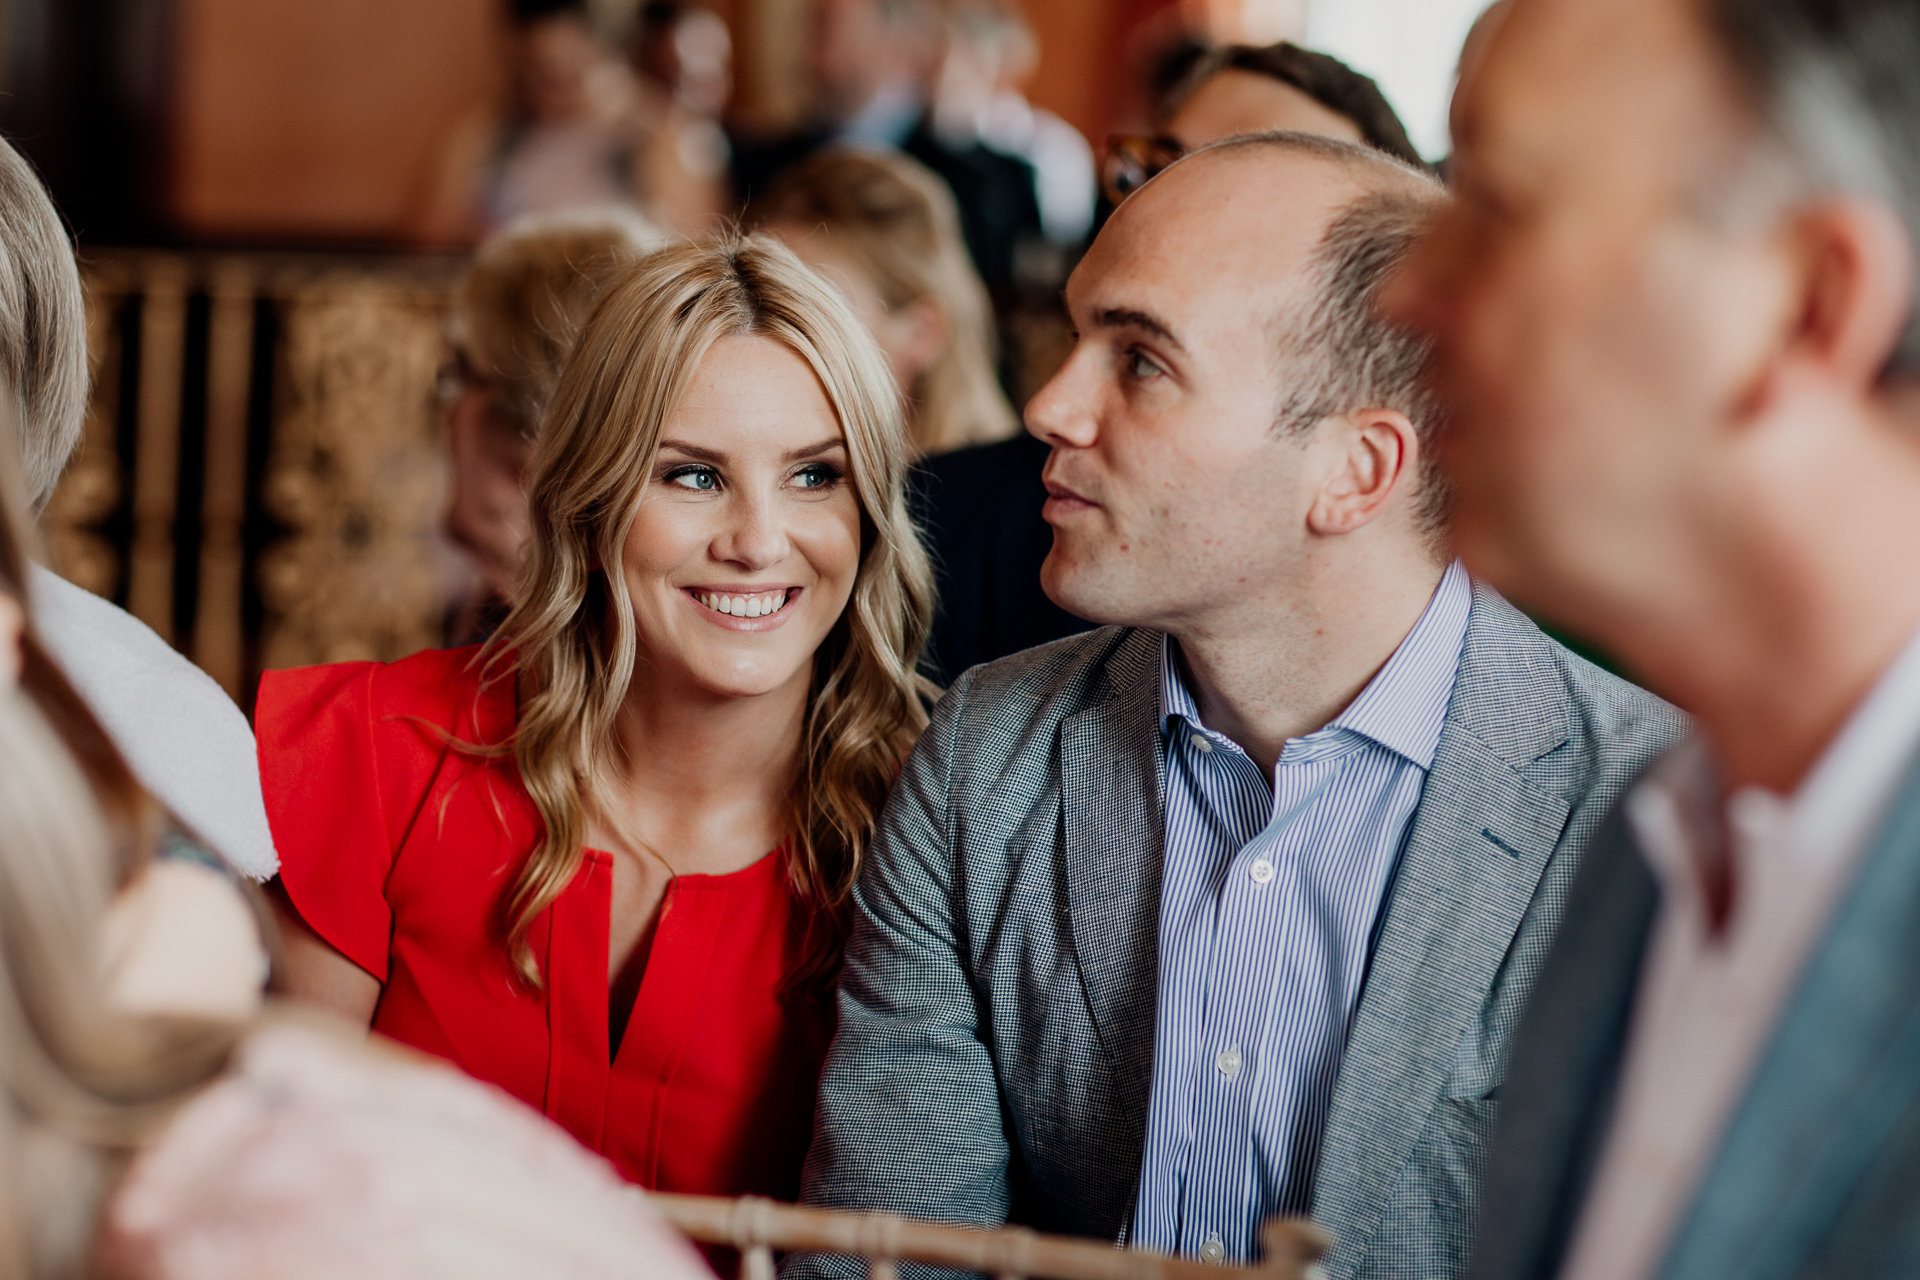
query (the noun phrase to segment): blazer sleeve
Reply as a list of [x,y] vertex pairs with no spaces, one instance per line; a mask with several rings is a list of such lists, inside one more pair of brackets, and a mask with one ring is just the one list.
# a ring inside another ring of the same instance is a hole
[[[919,1218],[986,1226],[1004,1224],[1010,1208],[1009,1155],[994,1064],[982,1039],[981,1011],[969,977],[954,869],[965,852],[955,846],[948,794],[954,721],[968,682],[965,678],[942,702],[895,785],[855,893],[856,915],[839,991],[839,1026],[822,1077],[813,1141],[803,1173],[802,1203],[839,1208],[884,1209]],[[788,1262],[783,1278],[859,1273],[849,1259],[802,1254]]]
[[383,893],[397,846],[383,805],[382,762],[376,747],[374,683],[379,663],[346,663],[264,673],[256,705],[256,737],[268,819],[281,860],[279,878],[296,912],[321,938],[384,984],[387,978],[393,915]]

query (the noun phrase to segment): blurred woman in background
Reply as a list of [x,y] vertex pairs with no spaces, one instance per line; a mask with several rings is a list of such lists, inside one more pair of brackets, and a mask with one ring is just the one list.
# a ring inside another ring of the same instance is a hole
[[926,720],[924,685],[914,670],[931,612],[929,572],[906,511],[901,410],[880,352],[845,302],[775,241],[757,237],[659,250],[607,290],[568,358],[535,453],[528,566],[512,612],[486,648],[429,652],[392,664],[353,663],[266,674],[256,721],[270,817],[282,850],[281,900],[290,991],[456,1064],[541,1109],[637,1183],[677,1191],[793,1199],[811,1132],[816,1080],[835,1024],[831,997],[850,894],[888,786]]
[[441,395],[446,402],[453,491],[447,524],[449,536],[472,558],[475,583],[449,610],[448,638],[455,646],[484,640],[505,615],[528,535],[526,480],[540,423],[576,334],[607,283],[658,245],[664,237],[636,214],[618,209],[525,218],[484,243],[453,293],[450,332],[453,356],[441,376]]
[[784,240],[799,256],[841,288],[879,344],[903,396],[909,441],[918,454],[932,454],[1012,436],[1020,425],[995,376],[996,343],[988,295],[966,253],[952,197],[937,177],[913,160],[893,153],[828,149],[786,170],[750,212],[750,220]]

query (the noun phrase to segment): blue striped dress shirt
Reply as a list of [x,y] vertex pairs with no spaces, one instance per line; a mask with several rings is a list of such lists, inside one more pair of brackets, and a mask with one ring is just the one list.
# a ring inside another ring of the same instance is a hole
[[1145,1149],[1132,1238],[1139,1245],[1220,1261],[1251,1259],[1265,1217],[1308,1210],[1319,1146],[1382,899],[1416,811],[1450,702],[1471,608],[1471,582],[1458,562],[1450,566],[1421,618],[1393,655],[1344,712],[1320,730],[1286,743],[1271,781],[1233,741],[1206,728],[1181,675],[1176,642],[1163,642],[1161,709],[1166,795],[1155,1051]]

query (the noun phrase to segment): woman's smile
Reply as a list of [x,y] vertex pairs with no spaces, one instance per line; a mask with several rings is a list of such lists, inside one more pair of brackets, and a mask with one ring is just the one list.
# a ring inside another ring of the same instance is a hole
[[791,608],[805,589],[798,586],[714,587],[710,585],[681,588],[700,613],[711,623],[734,631],[761,632],[779,627],[796,611]]

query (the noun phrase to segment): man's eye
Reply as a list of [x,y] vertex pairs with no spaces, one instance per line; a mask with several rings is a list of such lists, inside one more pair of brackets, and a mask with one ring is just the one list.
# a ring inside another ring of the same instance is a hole
[[1138,378],[1147,378],[1157,376],[1165,372],[1161,367],[1143,353],[1135,349],[1126,352],[1123,359],[1127,372],[1132,376]]
[[804,489],[819,489],[829,487],[840,480],[841,474],[837,468],[825,463],[816,463],[801,468],[795,474],[794,481],[797,486]]
[[715,471],[707,467],[690,466],[675,469],[667,475],[666,480],[669,484],[696,491],[716,491],[719,487],[719,477]]

